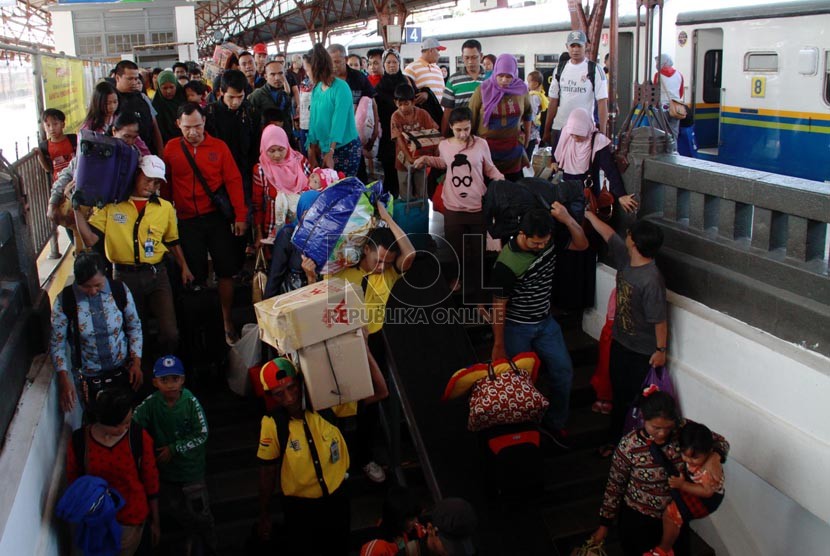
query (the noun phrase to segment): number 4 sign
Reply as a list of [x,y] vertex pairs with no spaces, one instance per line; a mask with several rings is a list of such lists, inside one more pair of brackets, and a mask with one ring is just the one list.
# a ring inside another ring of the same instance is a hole
[[408,44],[416,44],[422,42],[422,27],[407,27],[405,31],[405,42]]

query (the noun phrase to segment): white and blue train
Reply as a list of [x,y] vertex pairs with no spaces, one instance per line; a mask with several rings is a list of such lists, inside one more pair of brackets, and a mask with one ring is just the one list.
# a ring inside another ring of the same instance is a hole
[[[830,181],[830,0],[802,0],[755,6],[694,11],[684,11],[691,3],[677,3],[681,10],[664,16],[673,20],[664,24],[663,49],[674,57],[676,67],[685,76],[685,99],[693,108],[695,132],[699,157],[744,167],[821,181]],[[452,73],[460,64],[461,44],[471,37],[481,41],[485,53],[513,53],[519,61],[521,75],[536,69],[550,80],[571,27],[566,7],[548,3],[529,7],[478,13],[459,18],[420,23],[423,36],[436,36],[447,49],[439,63],[447,65]],[[623,2],[621,7],[618,58],[618,100],[621,122],[631,106],[635,63],[640,64],[640,80],[645,78],[642,60],[634,61],[635,33],[634,2]],[[354,39],[348,50],[360,53],[381,45],[376,36]],[[419,56],[419,44],[404,44],[401,51],[406,62]],[[608,49],[607,18],[598,58],[602,60]]]

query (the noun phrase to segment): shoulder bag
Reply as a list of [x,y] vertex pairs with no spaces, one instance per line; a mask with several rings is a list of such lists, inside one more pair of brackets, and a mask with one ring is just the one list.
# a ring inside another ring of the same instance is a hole
[[477,431],[498,425],[531,422],[539,423],[549,407],[549,401],[536,389],[530,374],[518,368],[512,360],[508,359],[512,371],[495,374],[492,363],[488,363],[488,376],[476,382],[471,393],[468,423],[468,430]]
[[180,145],[193,171],[196,178],[213,204],[224,218],[231,223],[235,221],[235,212],[228,193],[224,184],[219,186],[215,191],[211,190],[208,185],[206,180],[196,164],[195,160],[187,148],[184,139],[180,139]]

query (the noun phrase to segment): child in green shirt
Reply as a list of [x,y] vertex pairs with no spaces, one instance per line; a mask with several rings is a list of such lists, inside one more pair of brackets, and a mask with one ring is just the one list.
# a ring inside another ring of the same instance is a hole
[[153,438],[161,483],[160,502],[162,508],[173,515],[188,534],[188,544],[201,541],[208,550],[215,550],[217,544],[213,517],[210,510],[206,484],[204,480],[208,431],[207,421],[202,407],[190,391],[184,388],[185,376],[183,364],[176,356],[168,355],[160,358],[155,362],[153,384],[158,390],[146,398],[134,411],[133,420],[141,425]]

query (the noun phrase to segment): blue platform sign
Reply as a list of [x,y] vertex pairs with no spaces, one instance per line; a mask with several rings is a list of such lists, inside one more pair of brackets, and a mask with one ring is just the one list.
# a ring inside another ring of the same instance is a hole
[[409,44],[416,44],[422,42],[422,27],[406,27],[404,35],[404,43]]

